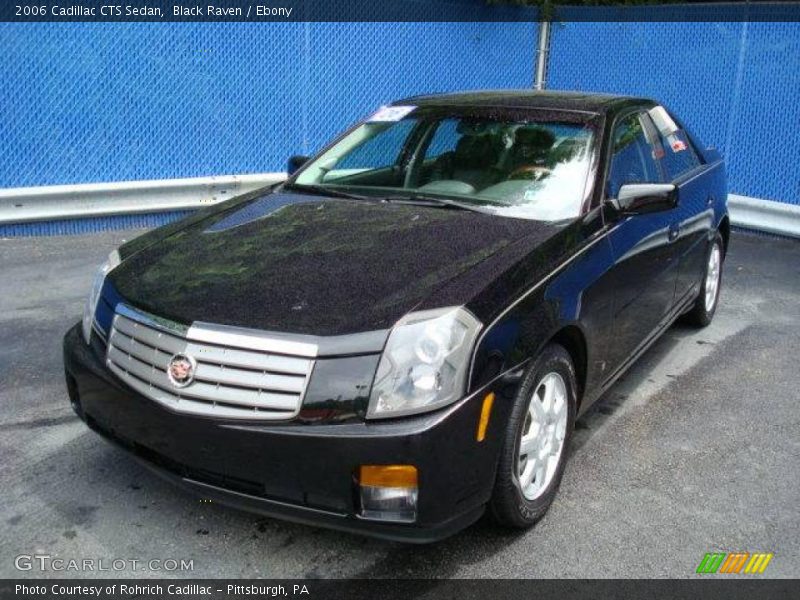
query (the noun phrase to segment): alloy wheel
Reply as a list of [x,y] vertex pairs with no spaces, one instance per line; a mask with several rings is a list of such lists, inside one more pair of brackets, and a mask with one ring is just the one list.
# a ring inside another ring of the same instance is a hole
[[557,470],[563,450],[567,427],[568,411],[567,387],[560,373],[550,372],[543,377],[537,386],[529,404],[519,443],[517,478],[523,495],[529,500],[535,500],[547,489]]
[[721,251],[718,244],[714,244],[710,253],[705,283],[705,308],[707,312],[711,312],[716,302],[719,285],[721,270]]

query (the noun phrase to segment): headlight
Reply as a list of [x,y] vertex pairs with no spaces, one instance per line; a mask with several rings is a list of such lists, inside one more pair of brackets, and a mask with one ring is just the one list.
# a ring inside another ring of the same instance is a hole
[[89,296],[84,307],[82,322],[82,331],[85,342],[90,344],[91,331],[95,313],[105,278],[108,273],[120,263],[120,257],[118,251],[114,250],[110,254],[108,258],[98,269],[95,275]]
[[432,410],[455,401],[464,393],[472,346],[482,325],[469,311],[457,306],[439,309],[411,313],[399,321],[390,334],[379,365],[371,394],[367,417],[372,418],[395,417]]

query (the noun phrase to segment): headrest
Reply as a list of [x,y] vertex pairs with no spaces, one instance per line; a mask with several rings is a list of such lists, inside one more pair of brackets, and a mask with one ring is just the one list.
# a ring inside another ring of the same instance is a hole
[[517,130],[515,134],[515,145],[518,147],[523,146],[546,150],[552,147],[556,139],[554,134],[548,130],[536,127],[538,128],[522,128]]
[[482,144],[480,138],[476,136],[463,136],[458,140],[455,150],[454,155],[460,166],[464,167],[471,166],[475,164],[479,164],[485,154],[486,145]]
[[463,136],[478,136],[492,133],[495,127],[492,123],[485,121],[476,121],[468,119],[461,119],[457,126],[457,133]]

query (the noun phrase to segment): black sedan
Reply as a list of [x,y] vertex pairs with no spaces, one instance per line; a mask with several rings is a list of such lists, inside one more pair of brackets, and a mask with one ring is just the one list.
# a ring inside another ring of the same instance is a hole
[[337,139],[314,158],[292,157],[287,182],[223,202],[122,245],[99,270],[82,321],[66,334],[64,352],[68,390],[74,410],[94,430],[133,453],[153,469],[207,498],[277,517],[401,540],[430,542],[461,530],[488,510],[501,525],[527,528],[544,515],[558,489],[575,420],[679,317],[703,327],[714,317],[729,234],[724,164],[715,150],[704,148],[675,116],[651,100],[601,95],[505,91],[413,97],[382,108]]

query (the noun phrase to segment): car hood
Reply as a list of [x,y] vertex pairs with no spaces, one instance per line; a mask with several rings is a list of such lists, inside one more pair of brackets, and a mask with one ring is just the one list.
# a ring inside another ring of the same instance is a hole
[[[189,221],[187,226],[126,258],[108,277],[120,295],[134,306],[165,318],[188,324],[197,321],[291,333],[331,336],[389,328],[404,315],[453,278],[468,279],[470,269],[523,238],[546,239],[556,228],[540,223],[455,209],[302,195],[293,193],[272,193],[198,221]],[[479,292],[486,284],[484,273],[471,285],[463,286],[465,296]]]

